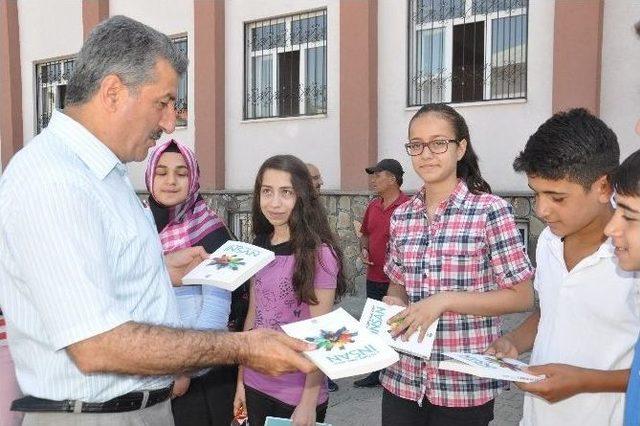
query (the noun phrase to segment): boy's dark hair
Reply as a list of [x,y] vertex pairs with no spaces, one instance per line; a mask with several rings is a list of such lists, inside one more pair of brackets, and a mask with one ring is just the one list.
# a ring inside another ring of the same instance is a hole
[[625,196],[640,196],[640,150],[638,150],[625,159],[617,169],[611,173],[609,179],[612,186],[618,194]]
[[564,112],[560,112],[555,114],[539,127],[535,133],[531,135],[524,149],[514,161],[513,167],[516,172],[523,172],[528,175],[551,180],[567,179],[581,185],[588,190],[597,179],[612,172],[619,164],[620,151],[615,133],[601,120],[582,108],[577,108]]

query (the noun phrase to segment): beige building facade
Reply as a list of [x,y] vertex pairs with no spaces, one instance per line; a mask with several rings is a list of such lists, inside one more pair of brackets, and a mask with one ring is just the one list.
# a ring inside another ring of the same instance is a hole
[[[319,165],[329,191],[366,190],[367,180],[361,169],[383,157],[395,157],[410,171],[410,160],[402,150],[409,119],[422,102],[450,101],[467,119],[486,179],[500,192],[526,191],[525,179],[512,173],[511,162],[528,137],[554,111],[581,105],[602,116],[619,135],[624,156],[638,147],[632,124],[640,114],[640,102],[636,102],[639,83],[640,47],[632,27],[640,13],[640,1],[612,0],[305,0],[179,0],[1,0],[0,5],[0,111],[0,161],[4,167],[14,153],[42,129],[52,108],[63,108],[65,83],[84,37],[97,22],[118,13],[133,17],[171,36],[189,54],[189,71],[181,83],[180,126],[172,136],[195,148],[203,171],[205,189],[248,190],[260,162],[276,153],[292,153]],[[144,163],[129,166],[134,185],[142,190]],[[419,184],[418,179],[408,172],[406,187],[414,190]]]

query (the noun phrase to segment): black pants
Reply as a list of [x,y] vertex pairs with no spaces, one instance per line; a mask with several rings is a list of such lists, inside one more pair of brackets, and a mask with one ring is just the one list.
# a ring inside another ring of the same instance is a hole
[[233,418],[233,402],[235,394],[237,379],[237,366],[223,366],[214,368],[204,375],[192,378],[188,391],[182,396],[171,400],[175,426],[229,426]]
[[[245,385],[245,390],[248,418],[250,426],[263,426],[268,416],[290,419],[296,407],[285,403],[277,399],[249,387]],[[316,422],[324,422],[328,401],[321,404],[316,407]]]
[[383,393],[382,402],[382,425],[405,426],[487,426],[493,418],[494,401],[492,400],[482,405],[474,407],[464,407],[460,408],[439,406],[429,403],[425,398],[421,407],[414,401],[401,398],[391,393],[385,389]]
[[366,279],[366,292],[367,298],[371,298],[377,300],[382,300],[383,297],[386,296],[389,284],[388,282],[379,282],[373,281]]

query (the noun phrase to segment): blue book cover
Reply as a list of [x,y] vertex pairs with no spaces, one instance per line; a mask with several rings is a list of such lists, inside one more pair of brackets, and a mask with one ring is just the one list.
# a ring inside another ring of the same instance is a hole
[[[280,418],[268,416],[266,419],[265,426],[285,426],[292,425],[292,421],[289,419]],[[316,426],[333,426],[327,423],[316,423]]]

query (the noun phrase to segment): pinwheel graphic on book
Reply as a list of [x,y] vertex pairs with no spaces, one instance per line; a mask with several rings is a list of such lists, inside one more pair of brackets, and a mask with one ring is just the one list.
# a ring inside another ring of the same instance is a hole
[[317,348],[323,348],[328,351],[332,351],[333,347],[344,351],[346,344],[355,342],[354,338],[359,333],[349,331],[344,326],[333,332],[324,330],[320,330],[320,336],[308,337],[305,340],[316,345]]
[[332,380],[367,373],[385,368],[399,360],[398,354],[392,349],[380,338],[369,331],[341,307],[334,311],[324,315],[292,323],[281,325],[282,331],[291,336],[315,344],[315,349],[303,353],[314,363]]
[[225,268],[229,268],[235,271],[238,270],[239,266],[246,264],[243,258],[235,255],[230,255],[224,254],[220,257],[216,257],[212,258],[209,264],[215,266],[219,270]]

